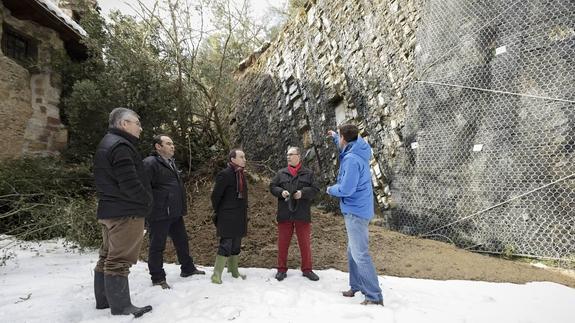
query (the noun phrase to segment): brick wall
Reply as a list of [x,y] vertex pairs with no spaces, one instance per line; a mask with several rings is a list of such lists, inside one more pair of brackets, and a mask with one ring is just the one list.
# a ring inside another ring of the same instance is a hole
[[0,136],[10,139],[0,141],[0,159],[20,157],[24,155],[51,155],[58,154],[67,145],[67,131],[60,121],[58,105],[60,97],[60,93],[58,76],[51,71],[50,62],[50,54],[56,50],[63,50],[63,43],[56,32],[30,21],[25,21],[14,18],[6,8],[0,7],[1,11],[0,24],[7,24],[20,33],[37,41],[38,53],[38,62],[32,66],[24,66],[0,52]]

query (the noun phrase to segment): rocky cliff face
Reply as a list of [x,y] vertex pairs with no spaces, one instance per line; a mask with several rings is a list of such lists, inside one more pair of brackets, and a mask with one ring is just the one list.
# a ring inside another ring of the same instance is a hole
[[384,207],[387,202],[383,190],[386,184],[384,169],[388,167],[382,156],[392,156],[401,144],[400,117],[405,115],[406,103],[405,91],[414,69],[415,31],[419,16],[415,1],[407,1],[401,6],[396,2],[381,1],[370,4],[362,1],[319,1],[300,13],[285,29],[278,40],[271,45],[240,77],[242,86],[237,105],[237,124],[241,142],[254,160],[267,161],[273,168],[285,164],[284,154],[290,144],[304,147],[308,163],[317,170],[324,185],[335,178],[336,150],[326,136],[327,129],[335,129],[337,124],[354,119],[360,123],[366,137],[373,146],[375,159],[373,163],[374,181],[378,190],[378,200]]
[[333,182],[336,174],[336,150],[325,134],[327,130],[349,121],[357,123],[373,147],[372,174],[383,221],[391,227],[407,232],[447,238],[461,245],[489,251],[562,257],[575,251],[575,187],[573,183],[575,138],[575,4],[572,0],[545,1],[397,0],[353,1],[313,0],[284,30],[280,37],[265,50],[252,56],[240,71],[235,123],[238,139],[250,157],[275,169],[285,164],[285,152],[290,144],[303,147],[308,165],[312,166],[323,184]]

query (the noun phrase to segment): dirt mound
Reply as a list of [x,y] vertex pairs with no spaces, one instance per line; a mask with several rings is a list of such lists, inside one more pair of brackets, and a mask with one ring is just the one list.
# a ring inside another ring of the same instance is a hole
[[[477,280],[495,282],[505,282],[522,283],[534,281],[551,281],[575,288],[575,279],[554,269],[541,269],[528,264],[511,261],[469,252],[445,243],[405,235],[376,226],[370,226],[370,248],[374,263],[379,274],[403,277],[446,280]],[[275,268],[277,255],[275,210],[277,200],[270,194],[265,180],[250,182],[248,236],[243,239],[242,252],[240,256],[240,266],[246,267]],[[191,181],[188,187],[189,196],[189,212],[185,219],[189,235],[191,252],[196,264],[209,266],[213,266],[217,248],[217,240],[211,218],[212,211],[210,199],[212,184],[211,178],[202,177],[203,179]],[[314,209],[312,213],[312,247],[314,268],[319,269],[335,268],[347,272],[346,236],[343,218],[336,214]],[[295,234],[289,252],[288,267],[298,269],[300,264]],[[176,258],[172,243],[168,241],[165,256],[165,262],[175,262]],[[143,259],[147,259],[147,238],[141,255]]]

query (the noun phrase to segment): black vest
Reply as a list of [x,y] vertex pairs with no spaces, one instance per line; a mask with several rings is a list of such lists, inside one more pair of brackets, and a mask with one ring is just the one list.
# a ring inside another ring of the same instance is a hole
[[[99,144],[94,157],[94,174],[95,182],[99,199],[97,211],[97,218],[101,219],[134,216],[135,217],[145,217],[150,213],[152,202],[151,189],[143,165],[139,152],[134,145],[137,141],[136,137],[117,129],[109,129],[107,134],[103,138]],[[129,190],[122,190],[119,183],[123,179],[117,178],[112,165],[113,161],[119,145],[123,145],[129,149],[130,157],[134,164],[138,179],[141,184],[136,186]]]

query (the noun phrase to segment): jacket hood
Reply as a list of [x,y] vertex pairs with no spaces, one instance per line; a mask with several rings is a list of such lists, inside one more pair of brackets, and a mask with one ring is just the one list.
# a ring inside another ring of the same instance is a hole
[[369,145],[362,137],[358,136],[358,140],[348,143],[340,155],[341,158],[348,154],[353,154],[368,162],[370,161],[372,153]]

